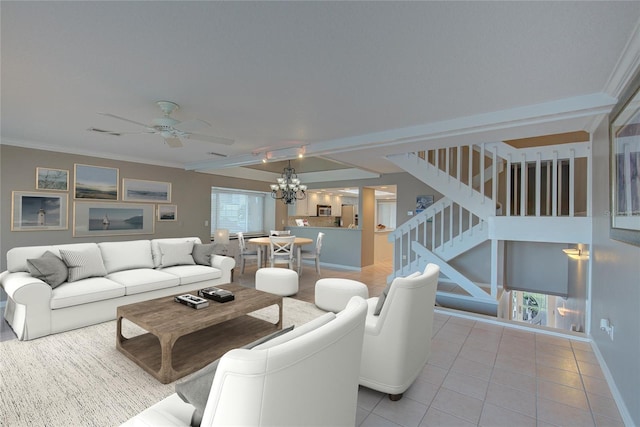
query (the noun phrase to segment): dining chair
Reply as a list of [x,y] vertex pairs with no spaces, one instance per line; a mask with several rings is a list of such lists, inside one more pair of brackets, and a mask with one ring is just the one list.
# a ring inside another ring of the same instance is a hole
[[277,264],[288,264],[290,269],[293,269],[295,258],[294,256],[295,236],[270,236],[270,268]]
[[258,253],[256,249],[252,251],[248,250],[245,242],[244,237],[242,232],[237,232],[237,236],[239,244],[240,254],[241,274],[245,273],[244,272],[246,260],[248,259],[250,260],[255,259],[258,267],[260,263],[258,257]]
[[302,262],[306,259],[311,259],[315,260],[315,265],[318,276],[321,274],[320,269],[320,257],[323,238],[326,233],[319,232],[316,239],[316,243],[314,248],[310,250],[304,250],[304,249],[300,251],[300,259],[298,259],[298,274],[301,275],[302,274],[303,266]]
[[270,230],[270,236],[286,236],[291,235],[291,230]]

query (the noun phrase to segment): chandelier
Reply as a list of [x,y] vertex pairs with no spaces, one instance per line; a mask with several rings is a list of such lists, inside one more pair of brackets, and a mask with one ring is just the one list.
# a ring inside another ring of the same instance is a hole
[[289,159],[289,165],[284,170],[280,178],[277,179],[277,184],[271,184],[270,187],[272,191],[271,195],[275,199],[282,200],[286,204],[293,204],[297,200],[305,199],[307,186],[300,183],[294,168],[291,167],[291,162]]

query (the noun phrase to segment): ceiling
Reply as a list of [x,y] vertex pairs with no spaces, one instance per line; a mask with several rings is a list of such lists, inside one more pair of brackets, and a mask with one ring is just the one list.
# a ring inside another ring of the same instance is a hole
[[[336,163],[323,166],[362,177],[400,171],[384,156],[425,147],[531,137],[590,129],[596,116],[608,112],[638,63],[640,2],[398,2],[197,2],[161,1],[23,2],[1,1],[1,143],[13,145],[170,166],[222,174],[238,173],[237,167],[261,163],[265,155],[272,162],[296,157],[298,151]],[[169,148],[159,135],[141,134],[114,136],[87,131],[90,127],[119,132],[140,132],[138,125],[97,113],[105,112],[147,124],[162,115],[155,101],[170,100],[181,106],[171,115],[178,120],[201,119],[213,125],[200,133],[234,139],[231,146],[188,140],[182,148]],[[243,176],[270,181],[274,172],[243,168]]]

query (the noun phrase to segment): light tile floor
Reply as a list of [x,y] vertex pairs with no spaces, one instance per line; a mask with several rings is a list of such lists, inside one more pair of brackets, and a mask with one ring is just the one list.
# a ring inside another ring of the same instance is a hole
[[[435,312],[432,349],[429,361],[418,378],[400,401],[393,402],[384,394],[360,386],[356,425],[361,427],[470,426],[496,427],[503,426],[532,426],[536,427],[573,426],[623,427],[623,422],[590,343],[538,333]],[[360,281],[368,285],[371,297],[380,294],[386,285],[386,277],[392,271],[391,263],[377,263],[358,272],[322,269],[321,277],[342,277]],[[319,277],[311,267],[306,266],[299,282],[300,290],[294,298],[314,302],[314,283]],[[256,273],[253,265],[235,280],[250,286]]]
[[[481,426],[485,427],[516,426],[550,427],[555,426],[577,426],[620,427],[624,425],[605,378],[589,343],[507,327],[435,312],[431,357],[421,374],[400,401],[393,402],[384,394],[360,386],[356,425],[362,427],[422,427],[449,426],[454,427]],[[370,295],[378,295],[386,284],[386,278],[391,270],[391,264],[378,263],[359,272],[322,269],[322,277],[342,277],[361,281],[369,286]],[[309,266],[300,278],[300,291],[295,297],[313,303],[315,281],[319,278]],[[255,264],[241,275],[236,271],[235,282],[251,286],[255,276]],[[17,339],[3,318],[0,322],[0,340]],[[7,297],[1,294],[0,303]]]
[[383,426],[425,427],[430,426],[534,426],[603,426],[612,427],[624,425],[596,358],[589,343],[515,329],[440,313],[435,313],[431,358],[421,374],[399,402],[391,402],[385,394],[361,387],[358,400],[357,425],[362,427]]

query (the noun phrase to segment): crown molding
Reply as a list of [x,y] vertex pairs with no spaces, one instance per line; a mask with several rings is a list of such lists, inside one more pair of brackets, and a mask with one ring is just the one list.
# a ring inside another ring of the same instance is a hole
[[70,149],[66,147],[56,146],[37,142],[20,140],[11,138],[2,138],[0,145],[5,145],[62,153],[74,155],[78,155],[103,159],[115,160],[142,164],[184,169],[184,165],[180,163],[154,161],[146,158],[141,158],[119,155],[111,153],[100,152],[85,150]]
[[602,91],[615,99],[619,99],[622,94],[640,68],[640,20],[636,25],[611,73]]

